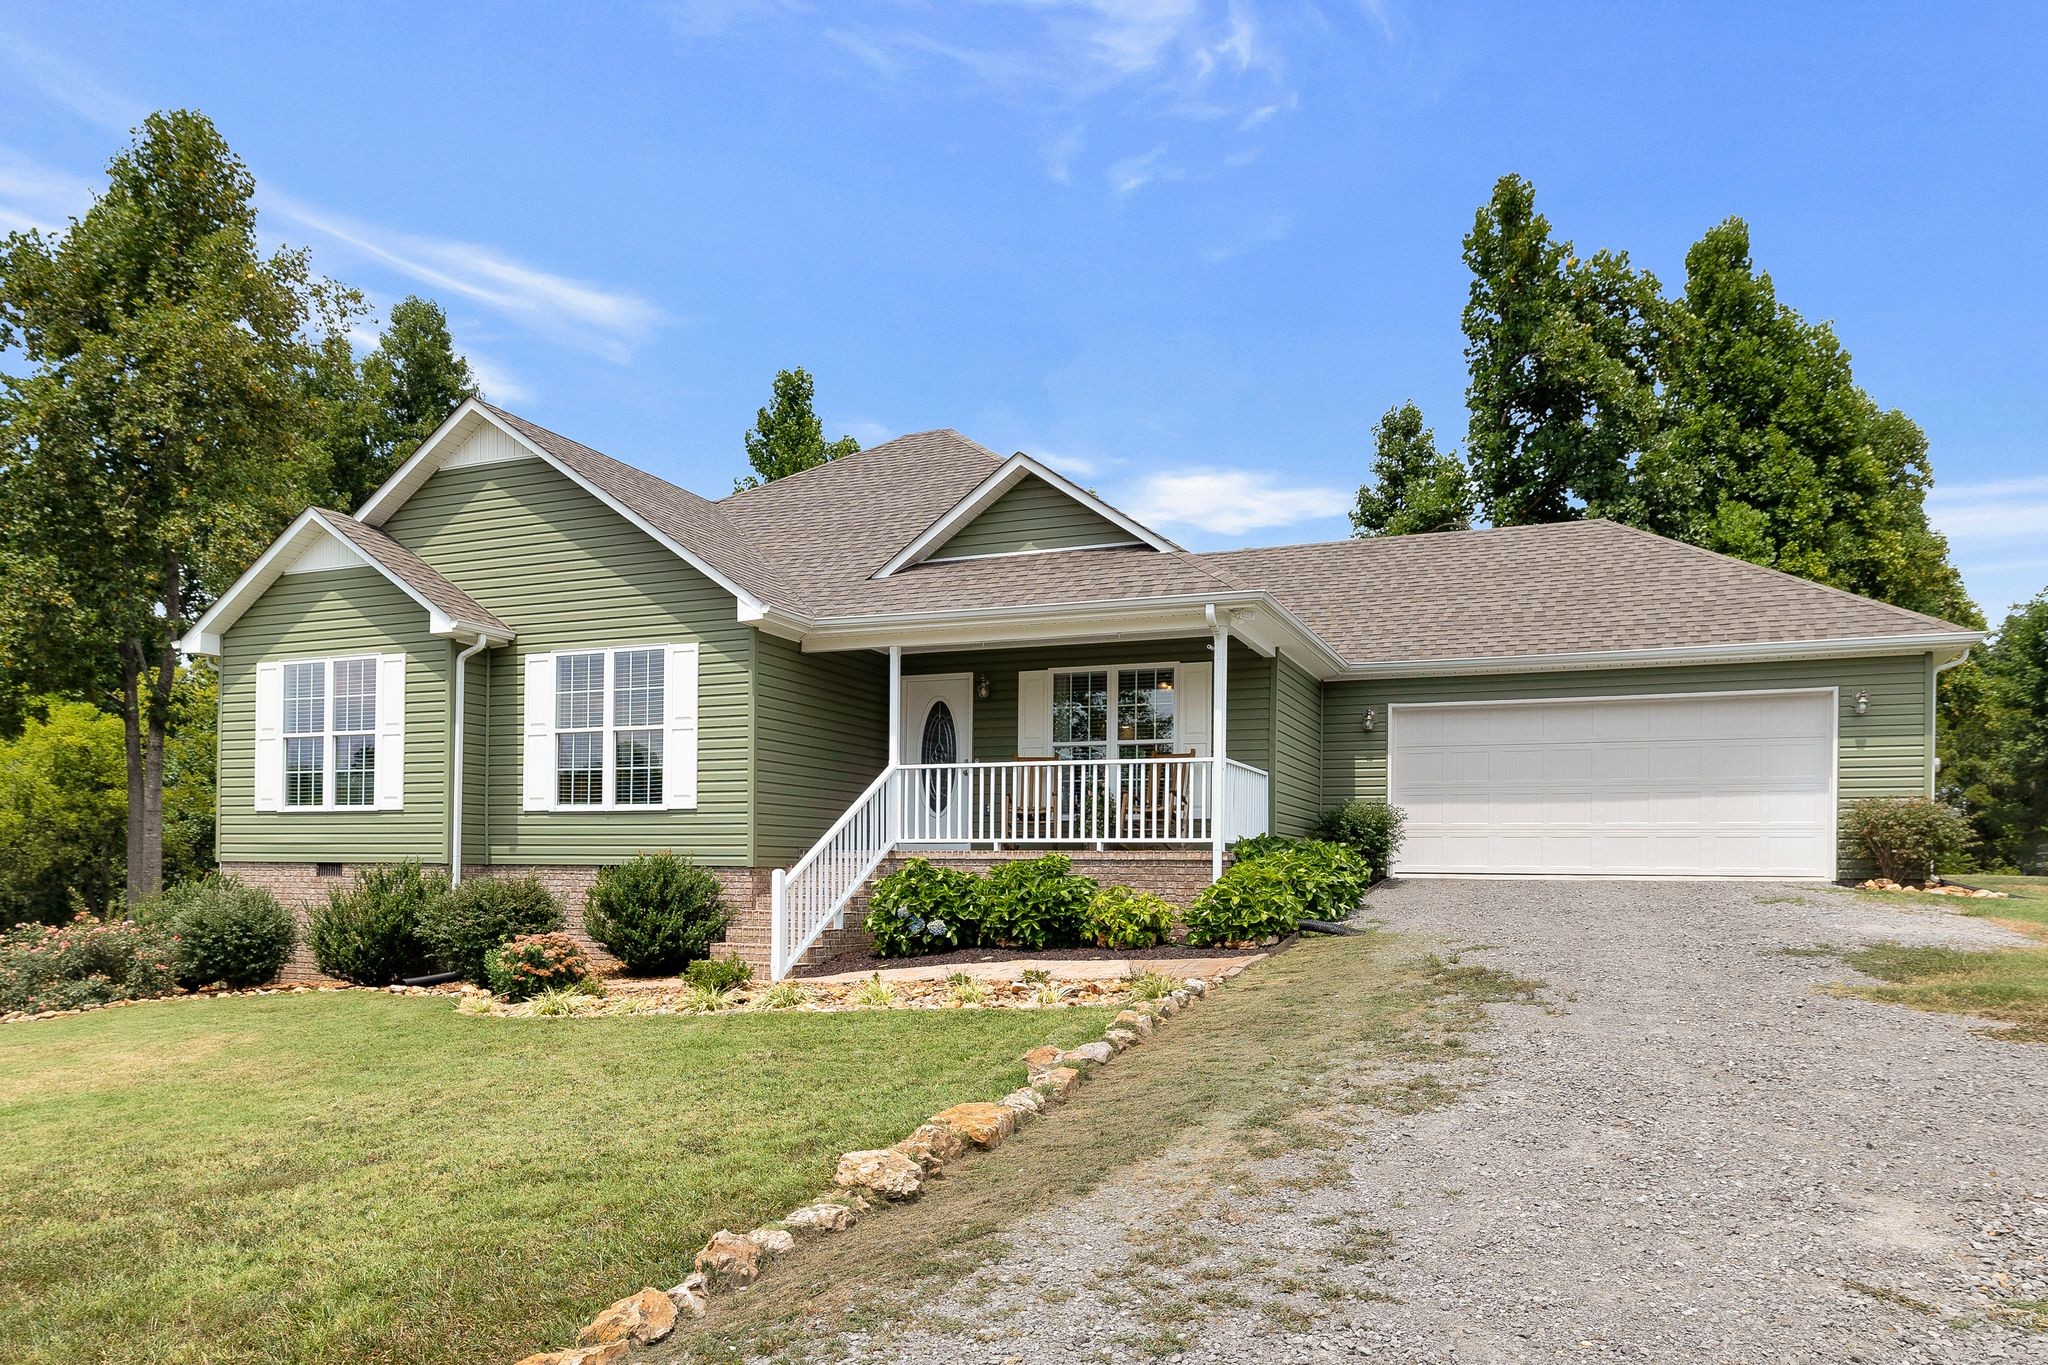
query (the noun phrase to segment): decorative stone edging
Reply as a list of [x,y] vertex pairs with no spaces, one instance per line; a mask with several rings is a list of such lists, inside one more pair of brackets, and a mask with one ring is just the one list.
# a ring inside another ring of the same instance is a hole
[[1859,883],[1855,889],[1870,891],[1899,892],[1969,898],[2008,898],[2008,893],[1987,889],[1974,889],[1943,883],[1934,883],[1917,885],[1900,883],[1887,878],[1879,877]]
[[965,1102],[942,1110],[892,1147],[843,1153],[832,1178],[837,1191],[744,1234],[721,1228],[695,1257],[691,1274],[665,1293],[650,1287],[610,1305],[579,1332],[575,1347],[523,1357],[516,1365],[617,1365],[638,1346],[657,1343],[671,1334],[683,1314],[703,1318],[713,1296],[748,1289],[766,1262],[793,1249],[799,1237],[807,1239],[848,1230],[879,1201],[886,1204],[916,1198],[929,1178],[971,1151],[994,1149],[1032,1119],[1071,1095],[1090,1073],[1151,1036],[1176,1014],[1242,972],[1248,964],[1239,962],[1208,978],[1191,976],[1158,1000],[1135,1003],[1114,1016],[1102,1039],[1064,1050],[1048,1043],[1023,1054],[1028,1084],[995,1102]]

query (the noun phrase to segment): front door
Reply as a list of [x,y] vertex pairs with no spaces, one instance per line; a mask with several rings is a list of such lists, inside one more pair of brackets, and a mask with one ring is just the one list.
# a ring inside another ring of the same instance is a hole
[[971,834],[970,779],[966,768],[948,769],[942,765],[967,764],[973,760],[972,734],[974,681],[971,674],[905,676],[902,685],[902,763],[915,766],[905,792],[901,826],[907,843],[926,846],[965,845]]

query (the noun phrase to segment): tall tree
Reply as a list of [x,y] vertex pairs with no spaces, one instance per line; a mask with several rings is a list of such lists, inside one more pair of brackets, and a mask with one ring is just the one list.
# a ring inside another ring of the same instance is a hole
[[1465,466],[1455,451],[1440,453],[1418,407],[1411,401],[1389,409],[1375,428],[1371,481],[1360,489],[1351,516],[1354,536],[1363,537],[1468,529],[1473,511],[1473,494]]
[[7,572],[0,652],[6,669],[60,688],[111,685],[125,735],[127,890],[135,899],[161,885],[164,746],[178,664],[177,640],[209,597],[245,567],[305,495],[299,372],[314,358],[303,331],[332,301],[310,278],[303,251],[258,252],[251,176],[204,115],[176,110],[151,115],[108,168],[108,184],[84,215],[60,233],[20,232],[0,241],[0,345],[20,348],[28,373],[0,376],[0,567]]
[[479,391],[466,359],[456,353],[443,310],[432,301],[411,295],[394,306],[378,344],[357,368],[348,339],[337,332],[325,338],[306,375],[307,392],[315,411],[316,439],[329,462],[327,501],[347,511],[359,506],[461,402]]
[[1948,680],[1970,672],[1980,705],[1944,714],[1942,786],[1970,815],[1982,842],[1983,862],[2031,873],[2048,871],[2048,590],[2009,613],[1991,643],[1977,654],[1976,662],[1944,676],[1946,694]]
[[1569,241],[1554,240],[1528,181],[1512,175],[1501,178],[1464,241],[1464,259],[1474,275],[1462,319],[1469,372],[1467,455],[1483,512],[1497,526],[1606,514],[1625,492],[1630,459],[1654,428],[1657,414],[1655,375],[1663,338],[1663,309],[1655,277],[1632,268],[1626,255],[1602,251],[1581,260]]
[[859,452],[859,442],[848,434],[828,443],[823,436],[823,427],[814,410],[814,379],[801,367],[776,373],[770,405],[758,410],[755,425],[744,436],[744,448],[753,473],[735,481],[735,491],[754,487]]

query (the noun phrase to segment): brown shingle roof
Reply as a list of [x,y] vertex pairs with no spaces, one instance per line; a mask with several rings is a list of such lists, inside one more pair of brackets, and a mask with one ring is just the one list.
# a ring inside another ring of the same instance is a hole
[[511,639],[513,632],[509,627],[418,556],[379,529],[364,524],[345,513],[323,508],[318,516],[364,555],[370,558],[460,624],[485,628]]

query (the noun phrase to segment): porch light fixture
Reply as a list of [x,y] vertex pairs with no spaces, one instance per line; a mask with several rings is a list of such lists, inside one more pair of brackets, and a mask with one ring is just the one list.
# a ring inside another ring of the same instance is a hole
[[1363,730],[1370,733],[1376,729],[1377,719],[1377,709],[1368,707],[1363,714]]
[[988,675],[983,674],[976,677],[975,684],[975,694],[977,699],[985,701],[992,696],[992,681]]
[[1869,709],[1869,695],[1866,689],[1858,689],[1854,698],[1854,711],[1857,716],[1867,716]]

